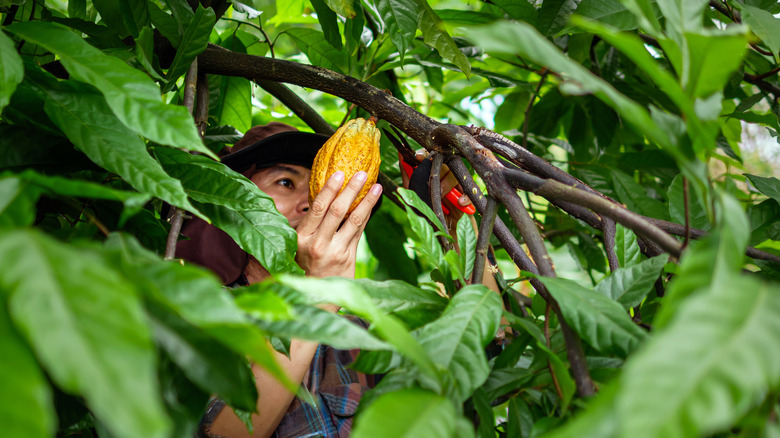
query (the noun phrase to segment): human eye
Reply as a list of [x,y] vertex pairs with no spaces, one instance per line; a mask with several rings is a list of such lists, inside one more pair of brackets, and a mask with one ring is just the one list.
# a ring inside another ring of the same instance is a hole
[[282,178],[277,181],[277,184],[287,188],[294,188],[295,186],[293,181],[289,178]]

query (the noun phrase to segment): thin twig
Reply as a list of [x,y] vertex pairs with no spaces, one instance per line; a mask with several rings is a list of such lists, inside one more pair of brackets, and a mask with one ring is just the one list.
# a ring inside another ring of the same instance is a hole
[[780,66],[778,66],[767,72],[761,74],[755,75],[755,79],[762,80],[769,77],[774,75],[780,72]]
[[483,277],[490,239],[492,234],[497,215],[498,203],[492,197],[488,197],[486,207],[484,210],[478,231],[478,236],[476,246],[476,253],[474,265],[472,273],[471,284],[478,284],[482,283]]
[[[176,248],[183,221],[183,210],[177,207],[173,207],[172,215],[170,219],[171,227],[168,234],[164,256],[165,260],[172,260],[175,256]],[[198,74],[197,57],[192,63],[185,77],[185,84],[183,102],[189,113],[193,115],[194,109]]]
[[690,210],[689,201],[690,203],[689,194],[689,182],[687,178],[683,176],[683,191],[685,231],[685,238],[682,245],[682,249],[686,248],[689,243],[690,239]]
[[[441,187],[440,175],[444,157],[443,155],[437,152],[432,152],[432,163],[431,172],[429,176],[429,187],[432,211],[433,210],[436,216],[448,232],[448,225],[442,208]],[[451,249],[446,244],[445,251]]]
[[[545,340],[547,348],[551,350],[550,322],[551,305],[548,301],[545,308],[544,332]],[[556,392],[561,400],[563,397],[563,393],[561,389],[560,384],[552,366],[552,361],[548,359],[548,368],[550,372]]]
[[522,145],[524,149],[527,149],[527,141],[528,135],[530,114],[537,96],[538,96],[543,85],[546,79],[548,70],[545,68],[543,68],[540,79],[534,92],[531,96],[524,113],[523,138],[523,143]]

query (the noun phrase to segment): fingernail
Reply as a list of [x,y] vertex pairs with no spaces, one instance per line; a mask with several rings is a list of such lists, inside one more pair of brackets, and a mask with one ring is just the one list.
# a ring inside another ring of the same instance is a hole
[[343,171],[336,171],[332,176],[333,180],[337,182],[341,182],[344,180],[344,176],[345,176]]
[[381,194],[382,190],[382,186],[379,184],[375,184],[371,189],[371,193],[375,195],[377,195]]
[[367,180],[367,174],[365,171],[361,171],[357,173],[356,173],[354,177],[356,179],[359,181],[364,182]]

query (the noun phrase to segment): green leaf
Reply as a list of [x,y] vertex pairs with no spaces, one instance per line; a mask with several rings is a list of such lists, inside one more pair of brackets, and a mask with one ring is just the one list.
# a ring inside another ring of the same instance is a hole
[[[358,324],[348,319],[315,307],[306,305],[293,305],[292,310],[294,318],[286,320],[270,320],[256,319],[255,324],[266,332],[282,337],[303,339],[329,345],[340,350],[362,349],[369,350],[383,350],[392,349],[389,345],[370,334]],[[244,293],[237,301],[239,305],[250,298],[254,294]]]
[[214,204],[227,207],[234,210],[243,211],[253,210],[276,211],[273,199],[260,190],[255,184],[241,174],[234,171],[225,165],[202,156],[193,155],[179,150],[168,148],[154,148],[153,152],[160,162],[167,173],[180,181],[191,198],[199,202]]
[[521,21],[536,25],[539,19],[539,13],[532,3],[526,0],[493,0],[492,3],[499,7],[511,17],[519,21]]
[[553,373],[557,380],[560,387],[562,396],[561,403],[561,410],[565,411],[570,403],[576,390],[576,386],[575,383],[562,359],[551,350],[543,343],[536,343],[537,350],[540,355],[546,356]]
[[338,24],[338,19],[336,13],[326,5],[324,0],[311,0],[311,3],[315,11],[325,38],[336,50],[341,50],[343,46],[342,39]]
[[[409,205],[405,205],[407,218],[412,228],[414,247],[418,252],[427,258],[429,262],[436,268],[442,267],[445,263],[443,251],[436,238],[437,234],[444,234],[441,232],[435,233],[433,228],[428,221],[433,218],[437,227],[441,227],[441,223],[435,216],[428,206],[413,192],[402,188],[398,188],[397,192],[401,198],[405,200]],[[421,217],[413,211],[411,205],[426,214],[426,218]]]
[[746,173],[745,175],[757,190],[763,194],[780,203],[780,180],[774,177],[763,177]]
[[[682,175],[678,175],[674,179],[669,187],[667,192],[669,207],[669,214],[672,221],[681,224],[685,224],[685,213],[686,209]],[[711,226],[707,213],[696,191],[690,187],[688,192],[688,210],[690,227],[706,230],[710,230]]]
[[355,17],[356,15],[352,0],[325,0],[329,8],[338,14],[346,18],[350,19]]
[[72,0],[68,2],[68,16],[72,18],[85,19],[87,18],[86,13],[86,0]]
[[505,131],[516,130],[521,131],[525,117],[525,111],[528,105],[531,96],[529,92],[521,89],[505,96],[503,101],[496,111],[495,118],[495,131],[500,133]]
[[602,386],[596,396],[589,400],[583,412],[582,411],[562,427],[554,429],[551,433],[543,435],[546,438],[572,438],[589,437],[612,438],[617,437],[618,427],[618,419],[615,414],[616,407],[615,402],[619,386],[615,384]]
[[382,311],[394,315],[400,319],[411,329],[415,329],[439,317],[449,301],[445,298],[431,290],[421,288],[411,285],[404,281],[396,280],[377,281],[368,279],[359,279],[355,281],[361,285],[366,292],[372,299],[375,305]]
[[626,205],[628,209],[643,215],[659,219],[667,219],[668,215],[666,207],[658,200],[648,196],[645,188],[634,180],[632,177],[616,169],[611,169],[610,172],[612,179],[614,188],[619,200]]
[[411,335],[408,331],[396,318],[384,314],[372,301],[370,297],[357,281],[334,277],[322,279],[284,275],[279,278],[282,283],[299,291],[306,297],[310,304],[329,303],[335,304],[345,308],[354,314],[372,323],[372,332],[394,346],[398,352],[411,360],[419,369],[426,384],[430,386],[440,386],[433,363],[421,346]]
[[154,28],[158,30],[174,47],[178,47],[181,40],[180,30],[174,17],[161,9],[155,2],[149,2],[149,11]]
[[421,389],[411,388],[382,395],[367,408],[358,418],[351,436],[355,438],[411,438],[415,437],[448,438],[455,436],[457,415],[455,407],[449,399]]
[[196,326],[237,353],[249,357],[268,371],[291,390],[295,391],[298,386],[290,382],[275,360],[262,332],[257,329],[235,303],[215,275],[208,270],[191,265],[185,265],[161,260],[159,256],[145,249],[133,238],[113,232],[106,241],[105,247],[113,265],[119,267],[129,283],[135,278],[141,289],[147,296],[174,311],[184,320]]
[[650,291],[653,285],[660,274],[663,267],[667,262],[668,256],[664,255],[660,255],[655,257],[645,260],[635,265],[627,267],[623,267],[615,271],[609,276],[596,285],[595,290],[620,303],[627,310],[639,304]]
[[57,55],[64,66],[74,79],[93,85],[106,97],[106,102],[117,117],[125,126],[157,143],[200,152],[217,159],[213,153],[204,146],[198,134],[191,116],[184,107],[167,105],[162,102],[158,88],[148,76],[124,63],[121,59],[104,54],[90,45],[79,36],[59,25],[40,21],[17,23],[5,28],[32,43],[36,44]]
[[58,82],[59,89],[49,88],[49,84],[39,84],[39,92],[46,100],[45,111],[56,125],[65,133],[72,142],[94,162],[109,171],[119,175],[139,192],[155,196],[173,205],[202,216],[198,210],[190,203],[179,181],[172,178],[164,172],[160,164],[149,155],[141,138],[123,126],[111,112],[103,97],[96,93],[91,87],[70,81]]
[[620,266],[626,268],[637,264],[641,259],[641,252],[637,240],[637,238],[633,231],[619,224],[616,225],[615,246],[615,252]]
[[[211,111],[212,114],[220,124],[232,126],[242,133],[244,133],[252,127],[252,105],[251,101],[252,93],[252,84],[248,79],[235,76],[222,76],[219,86],[219,96],[215,110]],[[246,53],[246,47],[242,41],[238,36],[232,34],[222,42],[221,46],[239,53]]]
[[135,40],[136,44],[136,59],[153,78],[164,82],[165,80],[155,62],[154,45],[154,33],[151,27],[144,27],[139,35]]
[[412,43],[416,33],[418,25],[418,17],[421,11],[418,0],[376,0],[375,3],[379,12],[387,27],[385,33],[389,35],[401,58],[403,64],[405,52],[412,47]]
[[167,84],[163,89],[164,93],[169,91],[176,85],[176,80],[187,72],[195,58],[206,49],[209,41],[209,36],[216,20],[216,16],[211,8],[204,8],[200,3],[192,19],[187,26],[185,31],[182,36],[174,58],[170,66],[166,75]]
[[539,23],[537,27],[541,34],[546,36],[550,36],[555,34],[564,28],[568,22],[569,18],[577,8],[581,0],[545,0],[541,5]]
[[579,4],[576,10],[576,14],[608,25],[620,31],[632,30],[637,28],[637,20],[633,14],[618,0],[582,0]]
[[470,215],[463,214],[458,222],[456,231],[458,244],[460,252],[460,264],[465,268],[464,276],[467,280],[471,278],[476,257],[477,234],[472,224]]
[[667,32],[676,35],[681,35],[685,33],[700,30],[703,26],[702,13],[707,4],[707,0],[657,0],[657,4],[666,20],[666,24]]
[[473,41],[478,41],[485,51],[520,56],[547,67],[560,74],[564,82],[562,91],[579,94],[591,93],[614,109],[636,129],[653,141],[672,152],[677,151],[673,146],[673,142],[666,132],[659,129],[646,109],[634,101],[629,99],[604,80],[595,76],[581,65],[569,59],[555,46],[528,24],[500,21],[488,26],[468,27],[468,34]]
[[405,246],[407,237],[401,224],[394,218],[393,213],[403,214],[394,203],[386,202],[372,215],[366,226],[365,236],[372,253],[380,261],[374,278],[380,279],[385,278],[403,280],[407,283],[416,283],[419,275],[420,267],[416,260],[408,255]]
[[715,30],[693,34],[686,34],[689,57],[688,63],[683,63],[681,82],[686,91],[690,96],[703,98],[723,89],[731,76],[740,66],[747,50],[745,28],[738,26],[734,26],[723,30]]
[[93,6],[97,9],[101,16],[108,26],[121,36],[125,36],[130,35],[137,38],[142,28],[148,27],[151,22],[149,11],[147,6],[148,2],[144,0],[93,0]]
[[0,337],[3,341],[3,359],[0,363],[0,372],[3,377],[0,386],[0,400],[3,400],[0,412],[0,419],[3,423],[3,433],[12,437],[20,437],[41,438],[54,436],[56,429],[56,415],[50,386],[30,348],[14,327],[5,305],[5,293],[2,293],[3,303],[0,307]]
[[82,395],[98,420],[117,436],[166,437],[170,427],[160,398],[155,367],[155,354],[139,297],[128,283],[95,251],[63,244],[38,232],[26,230],[6,233],[0,239],[0,264],[5,267],[0,275],[0,287],[9,293],[9,309],[17,327],[29,341],[50,377],[65,391]]
[[157,344],[167,352],[172,361],[180,367],[189,380],[197,384],[200,388],[208,393],[217,395],[231,406],[253,412],[257,406],[257,392],[253,375],[247,361],[243,356],[232,351],[197,327],[186,322],[160,305],[147,305]]
[[14,175],[6,175],[0,179],[0,229],[5,228],[19,228],[32,225],[35,219],[36,208],[36,204],[41,194],[40,189],[36,187],[27,180],[18,177]]
[[21,58],[17,52],[13,41],[0,30],[0,113],[9,102],[17,86],[22,80],[24,76],[24,70]]
[[326,68],[341,73],[346,73],[348,63],[344,52],[336,49],[329,43],[327,42],[323,33],[314,29],[302,28],[291,28],[284,32],[291,37],[301,51],[305,53],[310,62],[314,65]]
[[741,10],[742,16],[742,22],[748,26],[752,32],[766,44],[776,58],[780,49],[780,21],[771,12],[748,5],[743,5]]
[[499,369],[494,369],[490,374],[488,378],[480,389],[485,391],[487,399],[492,400],[514,391],[522,388],[533,379],[534,375],[529,369],[521,368],[503,368]]
[[615,354],[625,358],[646,337],[646,333],[632,322],[630,318],[621,305],[599,293],[584,287],[575,281],[559,278],[539,277],[560,305],[564,318],[582,338],[598,351],[609,354]]
[[498,294],[480,285],[470,285],[459,290],[452,299],[442,315],[435,321],[421,328],[418,334],[418,339],[429,355],[437,364],[449,370],[455,378],[456,392],[461,402],[465,401],[473,391],[484,383],[490,371],[484,351],[485,346],[493,339],[498,329],[502,311],[502,305]]
[[400,188],[397,192],[400,197],[407,205],[415,208],[421,213],[436,227],[436,231],[444,233],[446,232],[444,226],[432,210],[431,207],[426,204],[412,191],[407,189]]
[[655,333],[644,349],[627,362],[621,380],[621,389],[616,404],[623,432],[635,437],[703,436],[726,430],[753,406],[757,405],[767,391],[780,385],[780,320],[776,317],[780,309],[780,289],[775,285],[762,284],[753,278],[731,273],[722,277],[705,290],[690,297],[679,307],[672,322],[664,329]]
[[418,26],[422,33],[424,42],[436,49],[442,58],[458,66],[463,73],[468,77],[471,71],[471,65],[469,60],[459,49],[456,43],[444,28],[443,23],[430,6],[428,5],[427,0],[417,0],[419,11],[417,22]]
[[219,205],[194,202],[198,207],[212,222],[216,226],[227,233],[242,249],[255,257],[270,273],[275,274],[285,272],[301,272],[294,258],[297,248],[297,234],[289,225],[287,219],[278,212],[275,207],[266,205],[265,209],[257,207],[253,210],[244,210],[238,211]]

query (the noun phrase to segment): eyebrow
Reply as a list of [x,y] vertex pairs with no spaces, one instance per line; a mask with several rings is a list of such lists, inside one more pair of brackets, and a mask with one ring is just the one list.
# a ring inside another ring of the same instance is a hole
[[280,171],[284,172],[285,171],[291,173],[296,176],[302,176],[303,172],[302,173],[299,169],[283,164],[278,164],[274,166],[274,171]]

